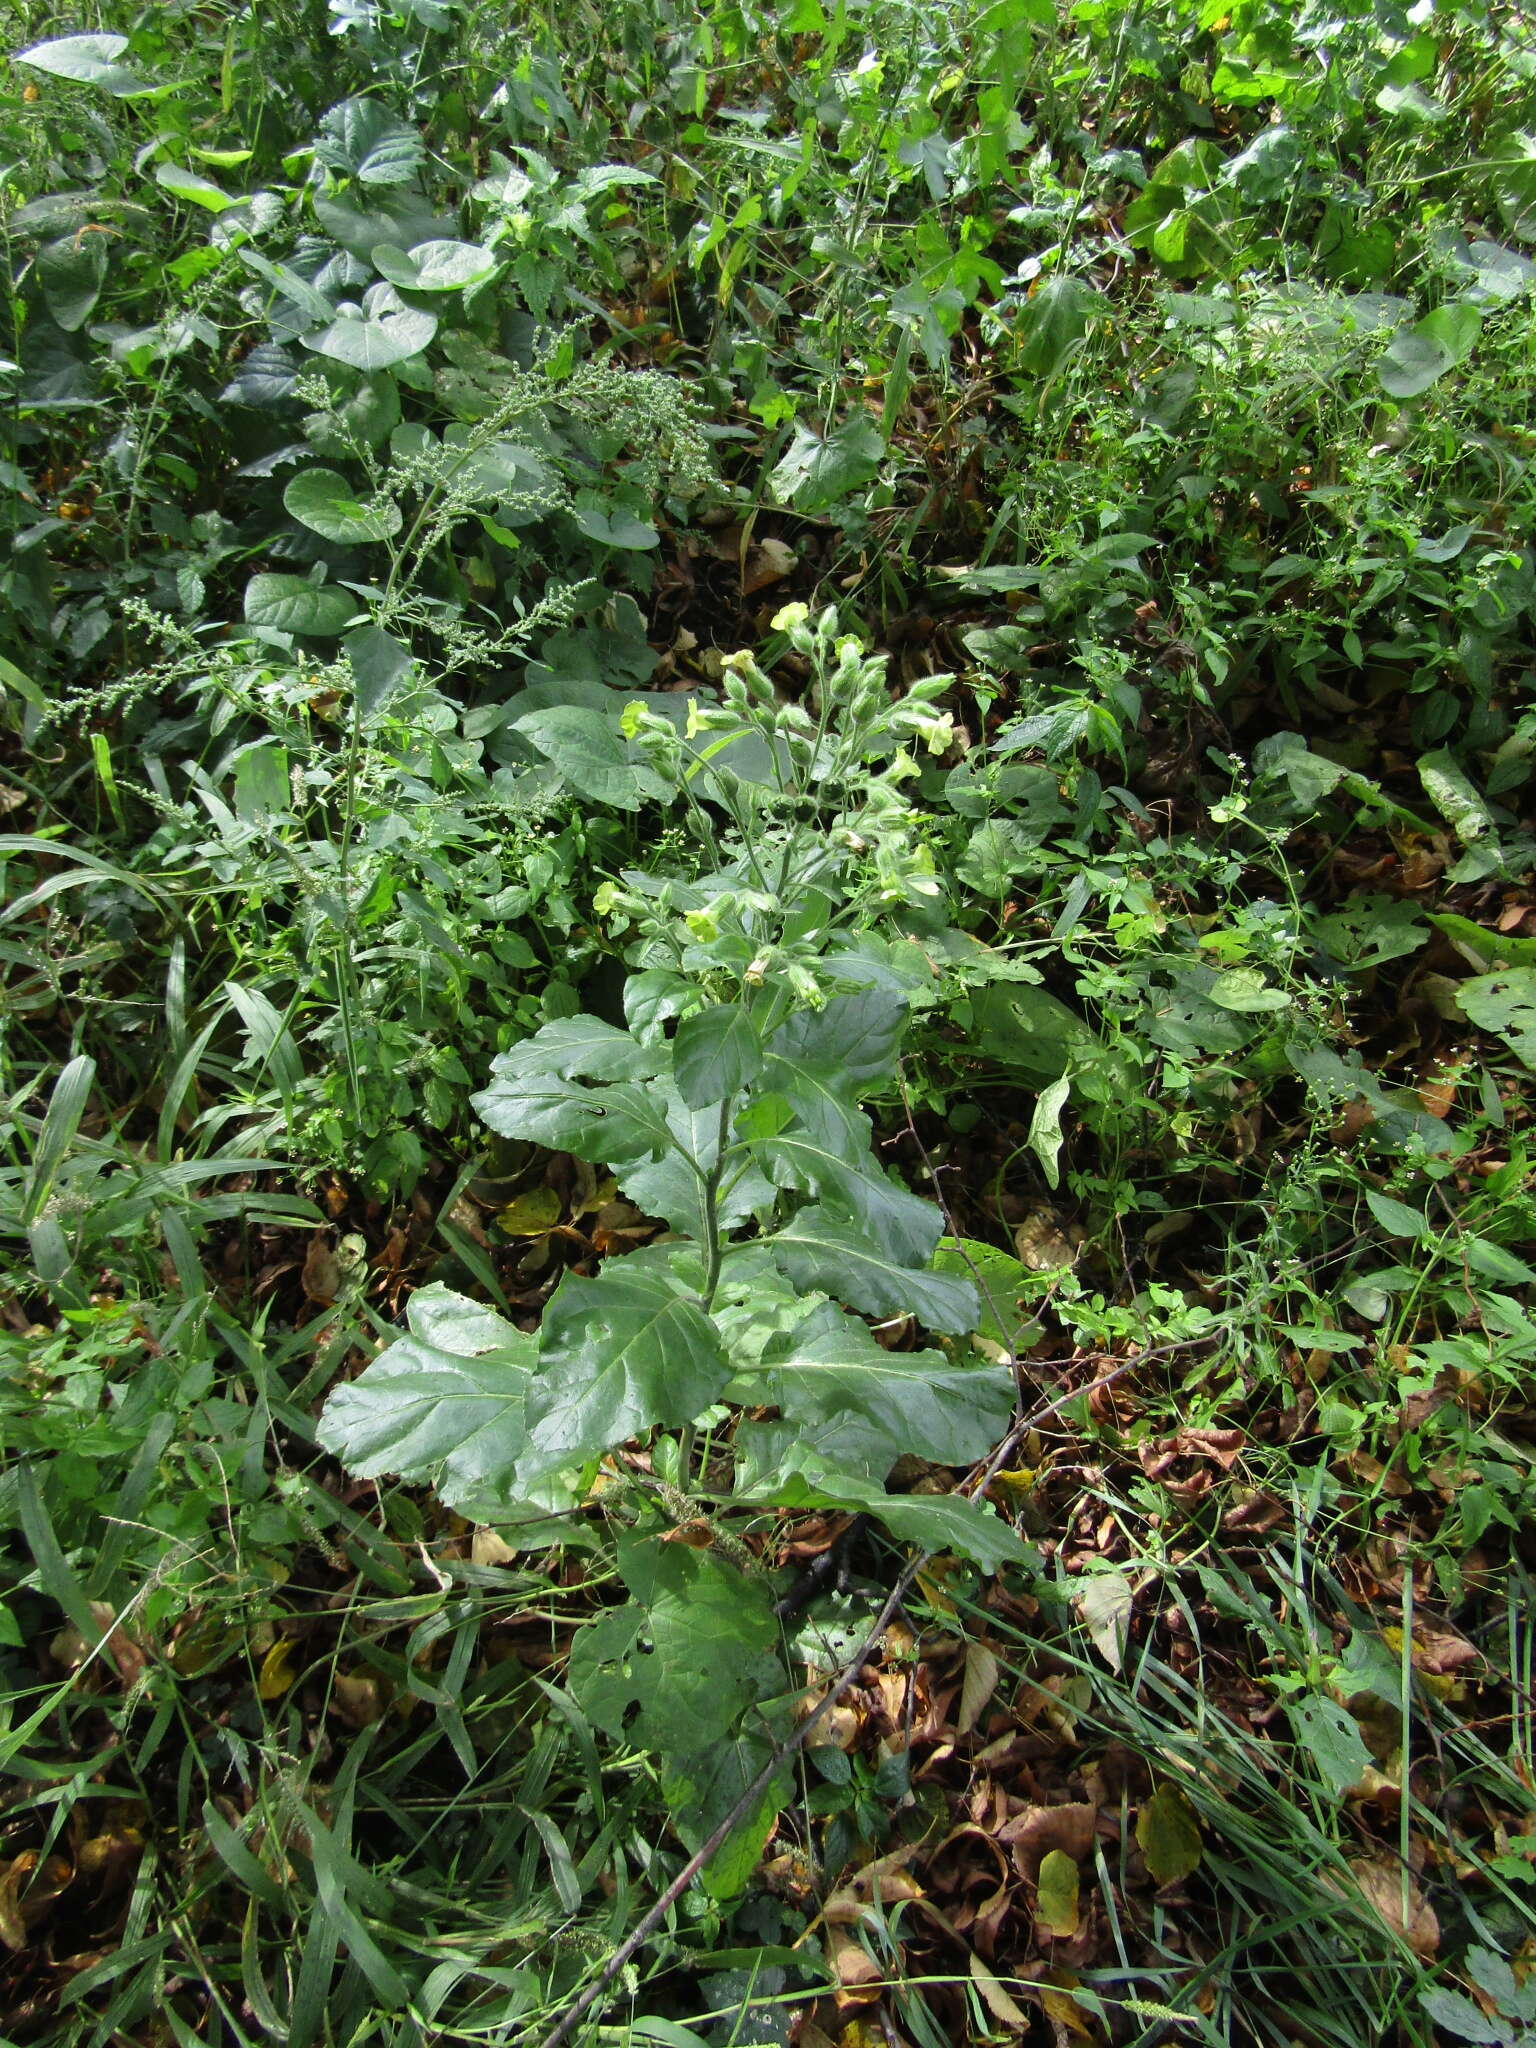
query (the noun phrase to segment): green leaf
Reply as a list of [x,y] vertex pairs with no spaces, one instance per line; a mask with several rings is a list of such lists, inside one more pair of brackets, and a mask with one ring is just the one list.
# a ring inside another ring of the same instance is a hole
[[298,521],[327,540],[344,543],[380,542],[398,533],[404,520],[400,508],[391,498],[377,498],[371,505],[361,502],[343,476],[327,467],[304,470],[290,481],[283,494],[284,508]]
[[1430,800],[1451,825],[1462,843],[1469,844],[1493,830],[1493,818],[1486,803],[1449,750],[1439,749],[1421,756],[1418,762],[1420,780]]
[[1419,396],[1471,353],[1481,331],[1481,316],[1477,308],[1464,301],[1455,301],[1435,309],[1412,327],[1399,330],[1378,364],[1378,376],[1383,387],[1393,398],[1408,399]]
[[1369,1188],[1366,1192],[1367,1205],[1376,1221],[1391,1236],[1426,1240],[1432,1233],[1431,1226],[1422,1212]]
[[832,1467],[810,1455],[796,1462],[792,1469],[782,1469],[756,1491],[779,1508],[833,1507],[867,1512],[878,1518],[893,1535],[929,1553],[949,1552],[966,1558],[988,1573],[1025,1561],[1030,1554],[1015,1530],[986,1505],[957,1494],[933,1495],[890,1495],[868,1479]]
[[673,1142],[665,1114],[665,1097],[631,1084],[591,1088],[549,1074],[523,1080],[502,1079],[497,1060],[491,1085],[471,1097],[472,1108],[499,1135],[519,1138],[617,1169],[668,1150]]
[[1418,952],[1426,941],[1419,909],[1412,903],[1374,891],[1350,896],[1336,911],[1317,920],[1312,928],[1317,944],[1331,959],[1352,972],[1363,972],[1388,961]]
[[174,197],[195,205],[215,214],[221,213],[237,202],[236,198],[227,193],[212,180],[181,165],[162,160],[155,167],[155,182]]
[[823,1146],[853,1163],[861,1163],[869,1152],[870,1124],[857,1107],[857,1089],[874,1081],[887,1082],[894,1073],[896,1056],[909,1017],[905,998],[886,989],[869,988],[832,998],[820,1011],[797,1011],[768,1041],[762,1086],[790,1102],[808,1132]]
[[85,324],[97,302],[108,268],[108,236],[98,233],[82,233],[51,242],[39,250],[36,259],[37,275],[50,316],[64,332],[75,333]]
[[1474,1025],[1503,1039],[1526,1066],[1536,1070],[1536,967],[1517,967],[1468,979],[1456,987],[1457,1002],[1465,1015]]
[[1046,990],[1023,984],[995,983],[976,991],[971,998],[972,1023],[968,1050],[1016,1070],[1034,1087],[1043,1089],[1065,1076],[1071,1068],[1092,1066],[1103,1055],[1103,1044],[1083,1018]]
[[24,1179],[20,1207],[20,1220],[26,1227],[35,1222],[46,1205],[59,1170],[73,1142],[94,1085],[96,1062],[87,1055],[77,1055],[62,1069],[53,1087],[33,1155]]
[[680,1096],[692,1109],[722,1102],[756,1078],[763,1068],[763,1052],[757,1029],[744,1005],[729,1002],[698,1011],[679,1022],[673,1043],[673,1075]]
[[1159,1886],[1180,1882],[1190,1876],[1200,1863],[1203,1855],[1199,1815],[1187,1793],[1176,1784],[1163,1783],[1142,1806],[1136,1822],[1136,1837],[1151,1875]]
[[252,577],[245,590],[244,613],[247,623],[293,633],[334,638],[353,620],[360,608],[359,600],[348,591],[330,586],[318,585],[295,575],[264,573]]
[[1465,1235],[1459,1239],[1457,1249],[1469,1267],[1483,1276],[1507,1286],[1536,1285],[1536,1270],[1501,1245],[1476,1235]]
[[382,276],[399,289],[426,292],[461,291],[493,275],[497,262],[496,254],[482,246],[455,240],[428,240],[405,253],[387,242],[372,249],[371,259]]
[[774,1186],[828,1197],[837,1212],[848,1216],[898,1265],[926,1266],[932,1257],[942,1231],[942,1216],[935,1204],[923,1200],[883,1171],[864,1145],[851,1164],[843,1150],[832,1151],[801,1129],[784,1129],[762,1139],[761,1159]]
[[818,1290],[865,1314],[887,1318],[911,1313],[929,1328],[949,1334],[973,1330],[979,1310],[974,1286],[966,1279],[900,1266],[891,1261],[874,1240],[851,1223],[840,1221],[818,1205],[802,1210],[783,1230],[765,1241],[779,1267],[797,1288]]
[[1470,964],[1480,969],[1536,966],[1536,939],[1491,930],[1453,913],[1429,913],[1427,921],[1449,938]]
[[849,1418],[866,1423],[873,1477],[882,1479],[899,1457],[912,1452],[945,1465],[966,1465],[986,1455],[1007,1427],[1016,1394],[1010,1372],[974,1359],[956,1363],[940,1351],[888,1352],[879,1345],[865,1324],[824,1303],[790,1333],[770,1341],[759,1364],[733,1381],[728,1397],[744,1406],[776,1406],[785,1420],[797,1424]]
[[1018,1298],[1031,1279],[1021,1261],[1013,1254],[980,1240],[945,1236],[941,1241],[933,1262],[938,1271],[972,1276],[978,1282],[982,1310],[976,1327],[979,1334],[1011,1351],[1028,1316]]
[[1490,140],[1484,154],[1493,161],[1492,184],[1499,210],[1510,232],[1525,243],[1536,243],[1536,131],[1516,130]]
[[695,1300],[681,1293],[668,1274],[640,1267],[635,1256],[609,1264],[592,1280],[567,1274],[544,1313],[539,1340],[540,1370],[528,1393],[525,1411],[532,1450],[543,1469],[556,1470],[606,1451],[643,1430],[689,1423],[718,1397],[730,1377],[730,1365],[717,1330]]
[[536,1360],[535,1341],[488,1310],[437,1284],[414,1294],[408,1311],[412,1334],[395,1341],[355,1380],[333,1390],[318,1424],[317,1440],[361,1478],[394,1475],[412,1481],[432,1481],[447,1504],[515,1498],[518,1459],[527,1452],[523,1402]]
[[128,48],[128,37],[118,34],[87,34],[51,39],[16,54],[13,61],[69,81],[94,85],[116,97],[127,97],[154,89],[150,82],[114,61]]
[[1290,1009],[1292,1000],[1287,992],[1271,985],[1258,968],[1240,967],[1217,974],[1206,993],[1208,1001],[1223,1009],[1240,1014],[1265,1014]]
[[778,1634],[767,1580],[752,1580],[711,1554],[648,1537],[620,1543],[620,1569],[635,1598],[578,1632],[570,1656],[569,1685],[585,1715],[609,1736],[668,1758],[703,1755],[720,1742],[755,1701],[784,1682],[773,1652]]
[[353,97],[331,108],[323,118],[315,152],[320,161],[333,169],[348,173],[365,185],[384,186],[410,183],[426,154],[418,132],[393,116],[380,101]]
[[1444,1987],[1436,1986],[1419,1992],[1419,2004],[1436,2025],[1445,2029],[1453,2040],[1475,2044],[1491,2044],[1491,2048],[1510,2048],[1514,2038],[1511,2027],[1500,2018],[1490,2018],[1483,2010],[1464,1995]]
[[[624,1194],[650,1215],[660,1217],[675,1231],[698,1242],[707,1235],[701,1173],[710,1171],[718,1155],[720,1133],[717,1103],[692,1110],[674,1090],[660,1082],[659,1089],[666,1123],[675,1145],[651,1160],[624,1163],[616,1170]],[[723,1228],[732,1229],[772,1205],[774,1189],[754,1162],[743,1163],[739,1156],[733,1158],[715,1199],[716,1218]]]
[[372,372],[404,362],[420,354],[435,336],[438,324],[436,314],[402,305],[389,285],[375,286],[367,295],[366,310],[343,307],[327,325],[301,337],[305,347],[362,372]]
[[587,537],[603,545],[626,551],[642,551],[658,546],[660,537],[656,527],[621,508],[607,509],[601,501],[584,494],[576,502],[572,514],[580,531]]
[[821,510],[873,480],[886,458],[886,443],[875,424],[861,415],[846,422],[824,438],[804,426],[796,425],[791,446],[770,476],[769,485],[777,498],[807,512]]
[[1372,1759],[1356,1720],[1337,1702],[1324,1694],[1306,1694],[1288,1703],[1287,1709],[1297,1743],[1310,1754],[1329,1793],[1340,1799],[1360,1782]]
[[525,714],[512,727],[556,767],[575,792],[599,804],[627,811],[637,810],[646,798],[665,795],[664,786],[651,770],[632,757],[628,746],[611,718],[597,711],[569,705],[557,705]]
[[353,673],[358,714],[366,722],[377,715],[412,671],[414,664],[409,648],[379,626],[370,623],[348,634],[343,644]]
[[1017,312],[1015,332],[1019,363],[1027,375],[1043,380],[1054,376],[1074,355],[1088,331],[1093,317],[1107,306],[1102,294],[1081,279],[1060,272],[1039,285]]
[[1062,1075],[1043,1090],[1038,1097],[1032,1115],[1026,1142],[1039,1160],[1048,1186],[1054,1191],[1058,1186],[1060,1177],[1059,1156],[1064,1139],[1060,1119],[1070,1091],[1070,1075]]
[[666,1049],[639,1042],[628,1032],[584,1013],[546,1023],[539,1031],[495,1059],[492,1071],[505,1082],[539,1078],[581,1078],[603,1082],[654,1078],[665,1069]]

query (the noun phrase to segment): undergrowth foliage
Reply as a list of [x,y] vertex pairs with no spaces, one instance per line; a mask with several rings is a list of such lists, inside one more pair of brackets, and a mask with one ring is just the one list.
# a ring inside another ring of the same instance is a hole
[[1236,2043],[1528,2043],[1536,2026],[1530,1075],[1536,1064],[1531,308],[1536,279],[1536,42],[1518,10],[1390,0],[979,0],[497,11],[460,0],[288,0],[6,20],[0,219],[11,290],[0,367],[0,1432],[1,2035],[18,2044],[634,2041]]

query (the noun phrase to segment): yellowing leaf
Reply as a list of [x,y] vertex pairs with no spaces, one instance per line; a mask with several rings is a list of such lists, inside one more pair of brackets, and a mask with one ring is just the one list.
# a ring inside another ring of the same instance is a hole
[[521,1193],[497,1215],[498,1229],[510,1236],[537,1236],[545,1234],[560,1221],[562,1204],[559,1195],[550,1187],[538,1187]]
[[1040,1866],[1035,1914],[1036,1923],[1044,1933],[1058,1939],[1068,1939],[1077,1933],[1079,1924],[1079,1877],[1077,1865],[1064,1851],[1053,1849],[1043,1857]]
[[988,1966],[979,1956],[972,1952],[969,1958],[970,1974],[984,2003],[999,2022],[1022,2033],[1029,2028],[1029,2017],[1010,1995]]
[[1186,1792],[1175,1784],[1164,1784],[1141,1807],[1136,1826],[1136,1837],[1151,1875],[1160,1886],[1174,1883],[1192,1874],[1203,1858],[1198,1815]]
[[299,1646],[296,1638],[282,1637],[272,1645],[264,1657],[257,1683],[258,1697],[263,1701],[272,1701],[281,1698],[291,1687],[298,1675],[294,1665],[294,1658]]
[[997,1687],[1000,1671],[998,1660],[985,1645],[972,1640],[967,1646],[962,1684],[960,1708],[956,1725],[959,1733],[968,1733],[976,1726],[981,1714]]
[[1122,1670],[1128,1640],[1134,1590],[1124,1574],[1114,1573],[1092,1578],[1085,1583],[1074,1603],[1096,1649],[1114,1671]]

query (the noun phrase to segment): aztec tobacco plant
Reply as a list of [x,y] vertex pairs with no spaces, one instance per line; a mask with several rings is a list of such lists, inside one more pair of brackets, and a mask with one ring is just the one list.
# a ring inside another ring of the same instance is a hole
[[[616,1564],[632,1600],[579,1637],[570,1672],[581,1706],[605,1731],[663,1754],[672,1810],[684,1834],[701,1838],[761,1763],[787,1677],[775,1656],[774,1586],[740,1532],[774,1511],[825,1508],[872,1512],[897,1538],[962,1554],[987,1570],[1023,1553],[1014,1532],[985,1506],[955,1495],[891,1495],[884,1482],[906,1454],[962,1466],[986,1454],[1013,1413],[1011,1373],[962,1345],[886,1351],[869,1324],[911,1318],[943,1339],[965,1338],[980,1314],[970,1280],[933,1270],[942,1215],[879,1167],[861,1100],[895,1075],[908,997],[858,941],[877,903],[927,879],[898,831],[906,738],[948,739],[931,703],[948,679],[926,679],[892,704],[878,662],[795,605],[776,620],[813,668],[811,706],[783,704],[749,656],[728,664],[724,705],[690,708],[686,730],[632,704],[624,731],[651,776],[688,808],[703,847],[724,842],[728,863],[687,883],[625,875],[605,905],[637,930],[622,1028],[587,1014],[556,1020],[498,1059],[474,1107],[494,1133],[605,1164],[629,1199],[668,1225],[668,1235],[588,1276],[565,1275],[533,1336],[438,1286],[414,1297],[410,1332],[328,1403],[320,1436],[356,1473],[432,1480],[446,1503],[547,1543],[553,1515],[598,1498],[619,1528]],[[706,1549],[662,1542],[682,1524],[708,1526]]]

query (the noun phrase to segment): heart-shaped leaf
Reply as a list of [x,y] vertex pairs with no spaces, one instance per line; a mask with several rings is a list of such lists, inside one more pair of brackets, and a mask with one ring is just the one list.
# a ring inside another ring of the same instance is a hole
[[154,89],[150,82],[115,61],[128,46],[128,38],[120,34],[87,34],[50,39],[16,55],[13,61],[66,80],[93,85],[117,97],[127,97]]
[[327,467],[302,471],[289,482],[283,494],[284,507],[293,517],[328,541],[361,543],[382,541],[398,533],[404,521],[400,508],[392,499],[380,498],[368,503],[359,500],[345,478]]
[[351,593],[334,587],[314,584],[303,578],[286,574],[266,573],[253,576],[245,589],[244,614],[248,623],[287,632],[332,637],[343,631],[359,611],[359,601]]

